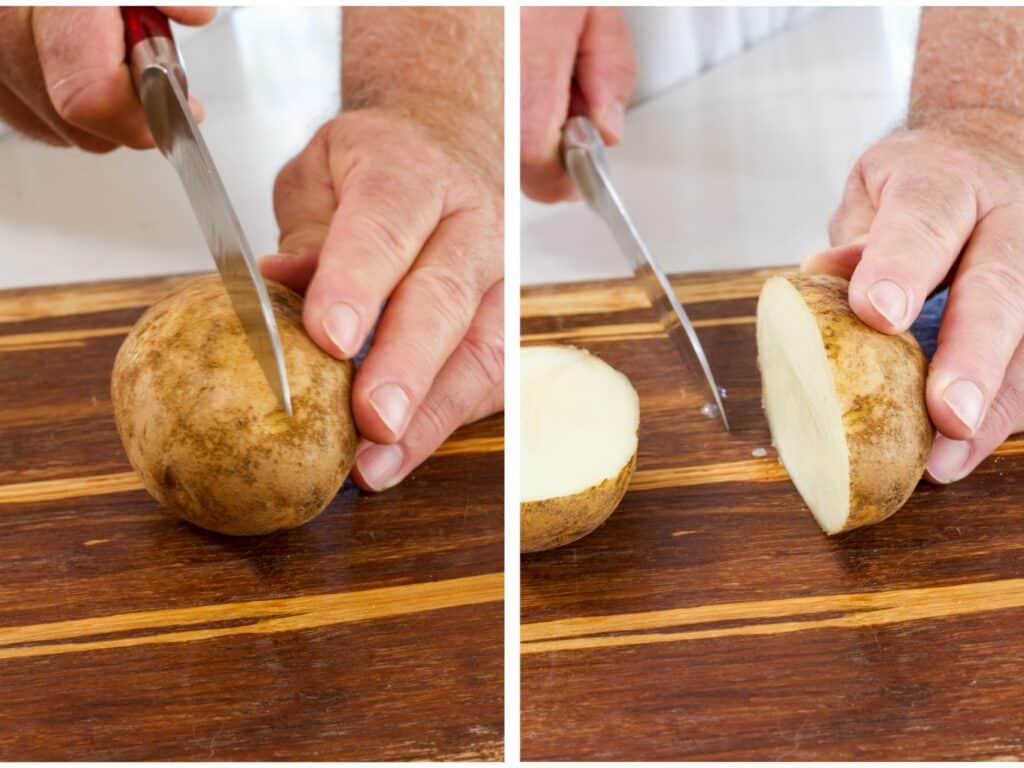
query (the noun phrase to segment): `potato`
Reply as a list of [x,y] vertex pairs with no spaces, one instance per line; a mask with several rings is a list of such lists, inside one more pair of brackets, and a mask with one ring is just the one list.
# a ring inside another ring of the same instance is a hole
[[532,552],[558,547],[581,538],[602,524],[619,504],[629,484],[636,463],[639,399],[627,377],[590,353],[570,346],[532,346],[521,349],[521,552]]
[[887,335],[866,326],[847,305],[848,282],[836,277],[795,275],[771,277],[761,291],[757,308],[757,349],[763,389],[763,403],[775,447],[792,480],[822,529],[830,535],[886,520],[904,504],[922,476],[934,437],[925,402],[926,360],[911,334]]
[[282,410],[251,350],[218,275],[194,278],[149,308],[131,330],[117,354],[112,375],[112,397],[117,428],[129,460],[151,495],[166,508],[199,527],[230,535],[263,534],[304,524],[322,511],[337,493],[353,464],[357,439],[350,403],[352,364],[334,359],[317,347],[301,327],[301,298],[279,284],[267,283],[281,337],[292,398],[292,419]]

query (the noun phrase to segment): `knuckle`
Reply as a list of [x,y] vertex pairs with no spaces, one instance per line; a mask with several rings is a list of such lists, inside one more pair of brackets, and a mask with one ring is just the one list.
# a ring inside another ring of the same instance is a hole
[[1024,392],[1019,383],[1007,382],[993,401],[985,418],[983,426],[984,430],[994,435],[997,442],[1019,429],[1024,412]]
[[970,230],[976,217],[973,189],[966,180],[953,176],[924,173],[911,173],[893,179],[887,189],[907,211],[906,225],[913,235],[944,249],[960,245],[961,233]]
[[452,393],[445,393],[438,396],[432,396],[422,403],[417,412],[417,421],[415,429],[411,430],[404,442],[416,449],[426,448],[425,452],[429,452],[443,441],[459,426],[458,411],[458,402]]
[[[1024,272],[1016,263],[1005,260],[980,263],[965,271],[957,279],[960,288],[969,291],[971,295],[983,296],[987,302],[993,302],[999,309],[1002,315],[1015,318],[1019,324],[1024,324]],[[1005,239],[997,239],[989,242],[989,246],[998,248],[1019,261],[1021,257],[1018,246]]]
[[416,271],[417,290],[422,291],[428,303],[436,309],[446,327],[465,328],[470,324],[477,302],[477,292],[471,282],[464,279],[446,267],[436,266],[424,266]]
[[503,333],[499,328],[488,331],[480,330],[469,333],[463,341],[463,345],[472,367],[488,390],[500,386],[504,380],[504,342]]
[[415,246],[410,236],[394,223],[394,217],[370,212],[359,215],[355,228],[363,245],[373,252],[376,259],[383,260],[391,270],[403,270],[405,261],[404,255],[411,251]]

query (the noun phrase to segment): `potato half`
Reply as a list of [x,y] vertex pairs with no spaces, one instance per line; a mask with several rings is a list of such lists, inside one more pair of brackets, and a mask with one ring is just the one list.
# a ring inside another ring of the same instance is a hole
[[627,377],[591,353],[569,346],[530,346],[521,349],[521,552],[532,552],[554,548],[581,538],[602,524],[619,504],[629,484],[636,463],[639,399]]
[[869,328],[851,311],[847,299],[848,283],[838,277],[795,275],[771,277],[762,288],[757,307],[757,344],[764,405],[774,445],[793,482],[824,532],[834,534],[886,520],[905,503],[923,474],[934,436],[925,403],[926,360],[911,334],[887,335]]
[[130,462],[151,495],[164,506],[195,525],[228,535],[254,535],[300,525],[320,513],[337,493],[352,466],[357,439],[350,407],[351,363],[336,360],[318,348],[301,327],[301,298],[279,284],[267,283],[279,328],[292,397],[292,419],[281,409],[252,352],[218,275],[192,279],[146,311],[125,339],[116,357],[112,377],[112,398],[118,431]]

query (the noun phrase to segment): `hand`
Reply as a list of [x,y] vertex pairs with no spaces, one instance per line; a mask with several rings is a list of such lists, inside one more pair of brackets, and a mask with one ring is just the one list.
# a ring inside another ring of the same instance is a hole
[[572,83],[575,76],[590,116],[608,145],[616,145],[622,139],[625,108],[635,83],[636,64],[627,29],[619,9],[606,7],[588,8],[533,7],[521,9],[521,188],[528,197],[545,203],[574,198],[574,189],[560,158],[561,129],[568,116]]
[[[101,7],[0,7],[0,119],[32,138],[59,146],[75,146],[91,152],[105,153],[121,145],[142,149],[155,146],[125,63],[124,29],[118,6]],[[212,7],[160,7],[169,18],[180,23],[196,26],[210,22],[216,13]],[[197,100],[189,99],[196,120],[202,120],[202,107]]]
[[356,374],[351,402],[361,438],[353,477],[364,489],[381,490],[395,485],[421,463],[459,426],[500,410],[503,402],[503,207],[500,193],[468,168],[473,166],[411,119],[379,108],[347,112],[325,124],[304,150],[281,170],[274,188],[274,206],[280,229],[279,254],[262,260],[263,274],[305,294],[303,321],[310,336],[328,353],[343,360],[356,356],[380,316],[369,351]]
[[[1009,435],[1024,428],[1024,194],[1024,158],[967,128],[947,130],[936,128],[901,132],[877,144],[861,157],[850,176],[841,203],[830,224],[831,250],[810,258],[804,269],[837,274],[850,278],[849,302],[862,321],[882,332],[897,333],[909,328],[930,293],[945,283],[951,283],[936,350],[930,366],[926,394],[929,414],[939,432],[926,471],[933,482],[950,483],[965,477]],[[976,125],[991,125],[998,117],[972,117]]]

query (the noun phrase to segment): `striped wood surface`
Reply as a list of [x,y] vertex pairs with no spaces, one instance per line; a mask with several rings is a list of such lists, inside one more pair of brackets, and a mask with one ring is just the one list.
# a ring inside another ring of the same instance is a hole
[[640,456],[630,493],[605,525],[574,545],[522,559],[522,752],[524,759],[639,760],[1024,758],[1024,439],[1011,439],[970,478],[948,489],[922,484],[903,510],[886,522],[833,540],[822,536],[775,457],[760,403],[753,320],[758,290],[772,270],[680,276],[672,280],[694,320],[726,398],[732,434],[699,412],[705,398],[654,323],[642,293],[627,281],[528,288],[523,294],[523,344],[566,342],[588,348],[631,377],[641,396]]
[[249,759],[495,759],[503,755],[502,572],[502,420],[497,417],[461,430],[405,484],[382,495],[362,495],[349,483],[319,518],[299,529],[263,538],[235,539],[209,534],[165,514],[141,487],[125,459],[112,419],[108,376],[121,339],[144,309],[182,277],[0,292],[0,524],[4,540],[0,572],[0,759]]

